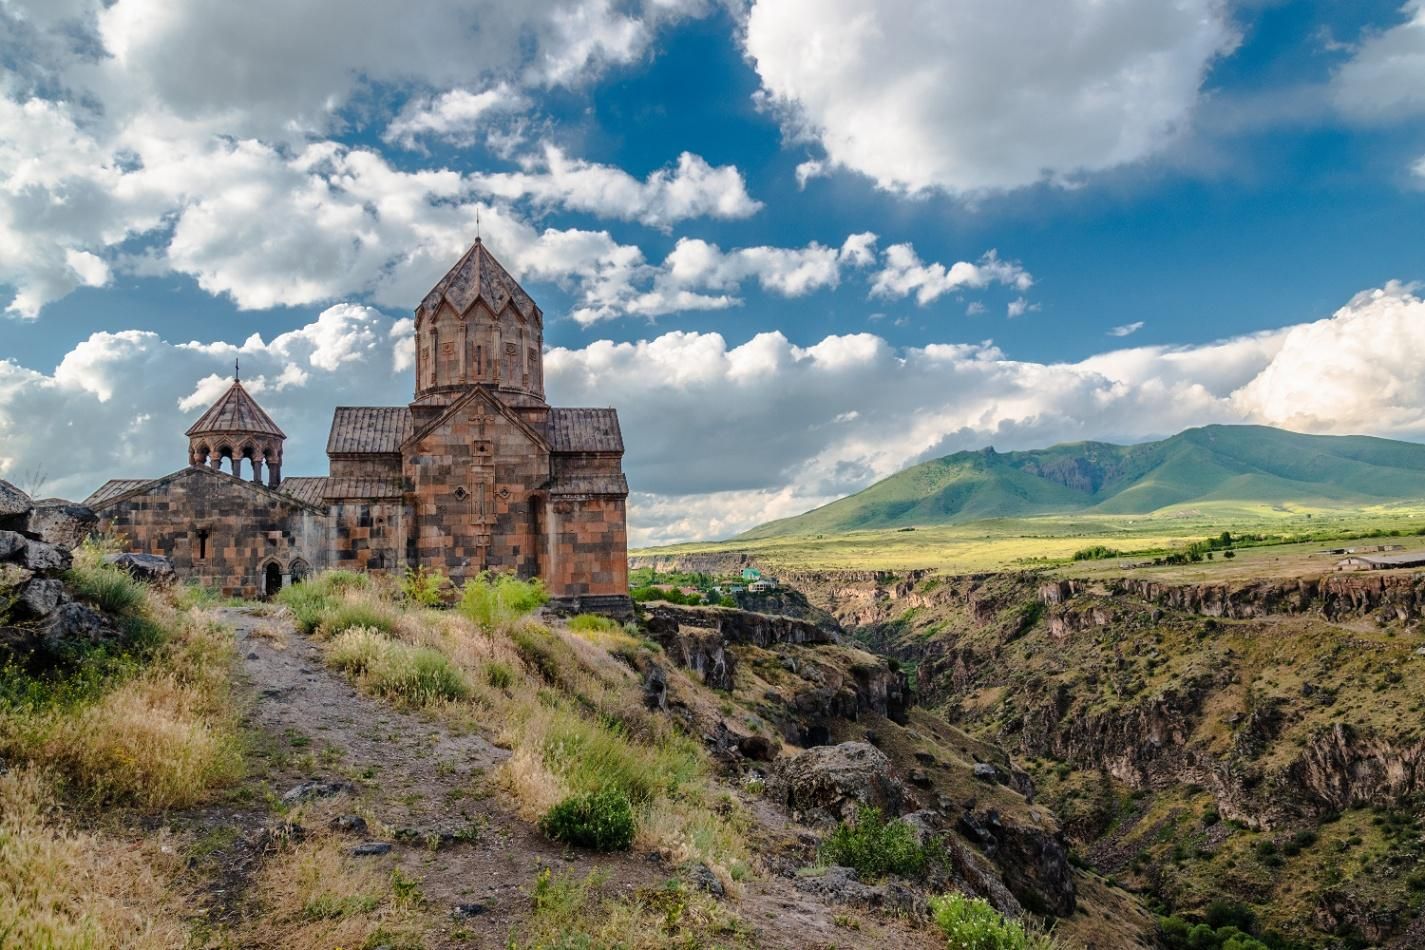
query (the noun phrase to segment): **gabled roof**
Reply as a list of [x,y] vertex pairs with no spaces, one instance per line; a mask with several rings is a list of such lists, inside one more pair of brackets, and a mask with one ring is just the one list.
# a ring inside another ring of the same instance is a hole
[[548,490],[550,495],[608,495],[627,496],[629,492],[626,477],[621,473],[616,474],[591,474],[563,475],[550,482]]
[[328,478],[324,476],[315,477],[289,477],[282,480],[279,485],[278,491],[304,503],[316,506],[321,506],[324,492]]
[[267,435],[285,439],[285,435],[269,416],[247,392],[236,378],[229,388],[198,420],[186,433],[189,437],[210,433],[250,433]]
[[326,480],[322,497],[327,500],[342,499],[387,499],[400,498],[402,494],[402,482],[401,478],[381,477],[331,477]]
[[[287,503],[321,512],[326,509],[320,501],[310,501],[294,493],[271,489],[263,485],[203,466],[189,466],[156,479],[140,480],[115,480],[108,483],[87,500],[88,506],[96,509],[108,506],[138,494],[151,492],[176,481],[187,478],[209,478],[222,480],[241,491],[249,492],[262,496],[276,497]],[[123,485],[122,490],[110,492],[100,500],[94,500],[113,485]]]
[[449,418],[462,409],[473,400],[480,399],[529,437],[532,442],[545,449],[549,449],[549,441],[544,431],[533,428],[506,404],[483,387],[475,386],[457,398],[436,417],[411,434],[402,444],[402,451],[439,427]]
[[326,450],[329,455],[354,454],[399,454],[402,443],[410,436],[413,426],[409,407],[338,407],[335,411]]
[[616,410],[609,408],[551,408],[548,419],[549,441],[553,452],[624,452],[624,447]]
[[92,508],[114,498],[149,484],[155,479],[113,479],[106,482],[82,502],[84,506]]
[[493,313],[499,314],[509,302],[526,319],[535,318],[540,312],[532,299],[502,265],[494,258],[477,237],[472,246],[426,296],[417,310],[417,318],[434,314],[444,302],[448,302],[456,313],[463,315],[478,299],[483,299]]

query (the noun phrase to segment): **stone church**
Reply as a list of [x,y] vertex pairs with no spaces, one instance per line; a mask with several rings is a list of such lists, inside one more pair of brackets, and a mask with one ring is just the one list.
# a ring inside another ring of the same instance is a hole
[[267,596],[321,568],[390,573],[424,565],[459,582],[487,569],[543,578],[552,596],[574,609],[620,613],[628,609],[626,518],[627,483],[621,469],[623,442],[615,409],[549,407],[544,397],[542,311],[478,239],[416,308],[415,399],[405,407],[337,407],[327,443],[328,476],[283,477],[284,433],[235,376],[231,387],[187,430],[188,466],[162,478],[110,480],[86,500],[107,527],[128,538],[133,551],[167,556],[181,576],[241,597]]

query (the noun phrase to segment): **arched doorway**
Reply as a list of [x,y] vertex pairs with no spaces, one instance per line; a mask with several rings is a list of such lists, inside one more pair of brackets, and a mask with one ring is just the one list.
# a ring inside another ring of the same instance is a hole
[[274,596],[281,590],[283,577],[280,565],[275,562],[269,562],[264,571],[264,584],[263,589],[264,595],[270,598]]
[[304,582],[311,573],[311,569],[305,560],[298,558],[291,563],[289,567],[289,572],[290,583],[295,585]]

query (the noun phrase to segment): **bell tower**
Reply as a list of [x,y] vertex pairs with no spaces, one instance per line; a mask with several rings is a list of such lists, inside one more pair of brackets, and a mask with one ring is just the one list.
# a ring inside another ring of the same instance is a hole
[[431,415],[474,385],[496,390],[510,405],[543,406],[542,313],[529,295],[478,239],[415,309],[416,339],[416,380],[414,409],[418,417]]
[[236,362],[233,383],[186,433],[189,440],[189,464],[195,467],[207,465],[215,471],[222,471],[225,462],[230,464],[230,475],[243,477],[242,462],[249,461],[251,482],[264,483],[264,467],[267,487],[275,489],[280,484],[282,456],[286,436],[241,384]]

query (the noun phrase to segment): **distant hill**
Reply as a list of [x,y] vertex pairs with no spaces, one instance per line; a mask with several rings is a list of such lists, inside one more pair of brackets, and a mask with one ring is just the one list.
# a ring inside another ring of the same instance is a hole
[[958,453],[916,465],[845,498],[795,517],[767,523],[739,536],[741,540],[883,528],[948,524],[982,519],[1077,512],[1145,514],[1170,506],[1217,503],[1321,505],[1335,507],[1425,498],[1425,445],[1370,437],[1309,436],[1263,426],[1210,426],[1188,430],[1163,441],[1126,446],[1095,442],[1068,443],[1042,450],[1002,453],[990,449]]

